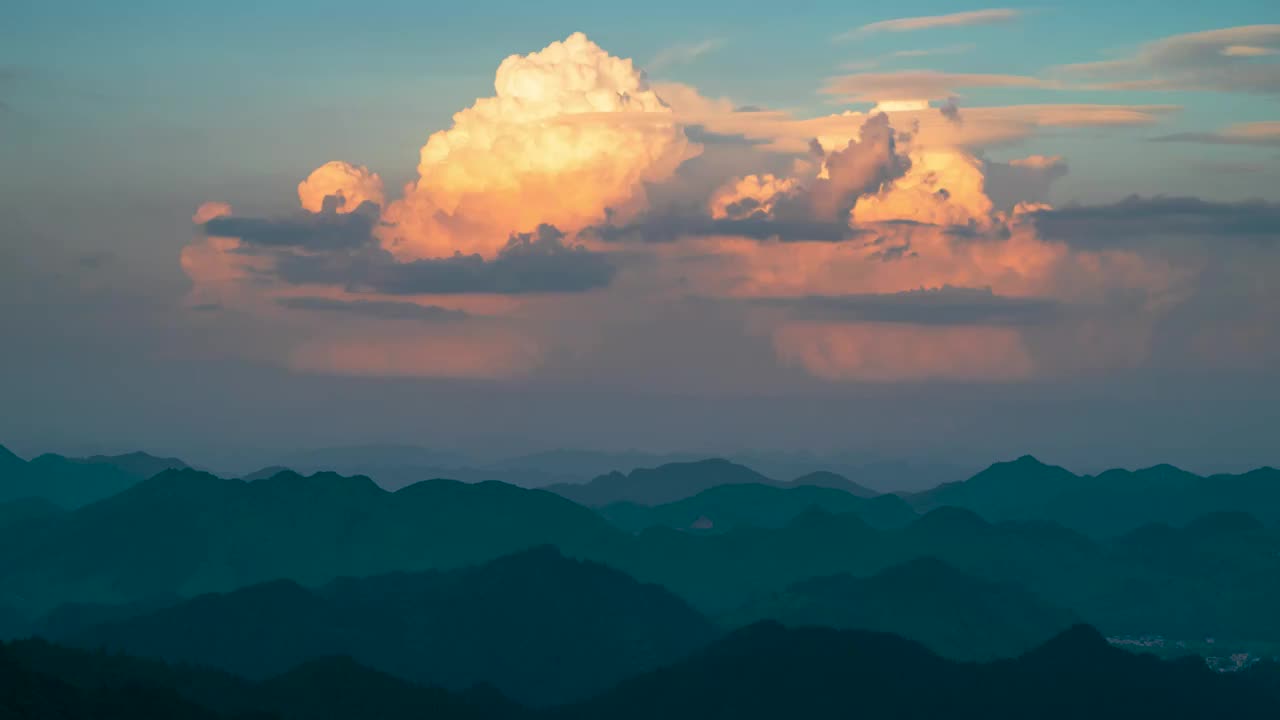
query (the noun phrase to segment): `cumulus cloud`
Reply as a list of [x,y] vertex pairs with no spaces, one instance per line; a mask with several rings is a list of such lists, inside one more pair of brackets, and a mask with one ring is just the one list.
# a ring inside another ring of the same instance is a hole
[[[430,136],[421,152],[418,177],[397,197],[386,196],[376,172],[338,161],[321,166],[297,187],[301,211],[276,218],[240,217],[224,204],[208,203],[192,219],[204,232],[182,252],[194,286],[190,304],[253,309],[253,317],[307,328],[284,354],[290,367],[313,372],[449,377],[510,377],[597,353],[604,340],[669,327],[663,315],[703,297],[698,320],[724,324],[705,333],[680,330],[681,343],[714,337],[759,354],[750,361],[788,375],[788,367],[833,382],[1018,379],[1145,363],[1163,317],[1187,304],[1207,266],[1207,252],[1186,256],[1171,239],[1248,238],[1255,253],[1274,247],[1280,215],[1269,203],[1221,205],[1192,199],[1134,199],[1112,206],[1051,208],[1051,184],[1068,172],[1063,158],[1040,154],[997,163],[982,148],[1028,138],[1045,128],[1150,126],[1176,107],[1141,105],[1033,105],[958,109],[952,94],[957,87],[1042,86],[1034,77],[919,72],[849,76],[836,94],[877,101],[878,112],[843,112],[813,119],[703,96],[687,85],[650,86],[634,65],[575,34],[534,54],[510,56],[496,72],[494,94],[457,113],[450,127]],[[1223,130],[1223,138],[1268,138],[1265,123]],[[1213,265],[1222,277],[1239,277],[1249,263]]]
[[929,149],[910,154],[910,170],[877,193],[860,197],[852,210],[852,221],[857,224],[898,221],[955,226],[964,225],[986,227],[990,223],[993,206],[984,189],[985,179],[981,163],[977,158],[957,150]]
[[207,220],[201,225],[208,236],[234,238],[245,245],[272,248],[290,247],[313,250],[333,250],[359,248],[371,242],[378,219],[378,207],[369,201],[349,213],[340,211],[341,196],[331,195],[325,198],[325,205],[319,212],[303,213],[287,218],[258,218],[220,215]]
[[402,262],[380,249],[358,254],[328,255],[286,255],[279,257],[275,273],[284,281],[293,284],[338,284],[352,291],[396,295],[442,295],[475,294],[518,295],[583,292],[609,286],[616,273],[616,267],[607,257],[576,245],[565,245],[563,233],[551,226],[543,225],[535,233],[514,234],[495,258],[488,259],[476,254]]
[[986,191],[997,210],[1008,212],[1021,205],[1047,204],[1052,184],[1069,173],[1069,167],[1065,159],[1059,156],[1033,155],[1011,160],[1007,163],[989,162],[985,165]]
[[319,213],[326,208],[326,200],[331,197],[338,199],[330,202],[335,212],[344,213],[354,212],[367,202],[380,207],[385,204],[381,177],[362,166],[355,166],[342,161],[331,161],[314,170],[298,187],[298,195],[302,208],[313,213]]
[[680,164],[697,153],[671,111],[630,60],[613,57],[579,32],[536,53],[509,56],[497,69],[494,96],[477,100],[471,107],[455,114],[452,128],[433,134],[421,150],[418,181],[407,187],[403,198],[389,204],[384,218],[388,226],[380,233],[384,246],[401,259],[448,258],[456,252],[492,257],[502,250],[510,232],[529,232],[545,222],[570,232],[605,219],[610,213],[625,215],[645,206],[645,183],[668,179]]
[[713,219],[739,219],[748,218],[759,213],[766,215],[771,214],[779,198],[795,194],[799,189],[799,181],[794,178],[779,178],[772,174],[755,175],[753,174],[729,181],[712,196],[709,209]]

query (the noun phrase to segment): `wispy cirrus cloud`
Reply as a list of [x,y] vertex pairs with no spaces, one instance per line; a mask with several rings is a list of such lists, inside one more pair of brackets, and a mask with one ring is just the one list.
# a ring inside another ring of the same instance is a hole
[[1181,90],[1273,94],[1280,93],[1280,62],[1266,60],[1280,53],[1280,23],[1234,27],[1172,36],[1143,45],[1131,56],[1118,59],[1060,66],[1057,70],[1062,75],[1093,82],[1092,89],[1131,91],[1136,90],[1169,91]]
[[699,42],[675,45],[660,50],[645,66],[648,71],[656,71],[679,65],[689,64],[708,54],[723,48],[727,43],[722,39],[707,39]]
[[852,72],[858,72],[873,69],[893,60],[912,59],[927,57],[956,55],[970,52],[978,47],[973,43],[965,43],[933,48],[922,48],[898,50],[887,54],[862,60],[849,62],[842,64],[841,69]]
[[964,88],[1053,88],[1054,84],[1035,77],[1003,74],[954,73],[931,70],[910,70],[906,71],[875,73],[857,73],[829,78],[820,92],[846,101],[865,102],[908,99],[933,100],[954,97]]
[[1280,121],[1257,122],[1236,124],[1218,131],[1208,132],[1188,132],[1165,135],[1150,139],[1153,142],[1177,142],[1228,145],[1241,145],[1274,146],[1280,145]]
[[1010,22],[1021,17],[1021,11],[1008,8],[993,8],[929,16],[921,16],[883,20],[867,24],[836,36],[838,42],[869,34],[881,32],[907,32],[946,27],[986,25]]
[[291,309],[318,312],[338,313],[386,319],[423,321],[428,322],[444,322],[460,320],[468,317],[466,312],[433,305],[424,305],[412,302],[373,300],[347,300],[317,296],[289,296],[275,299],[277,305]]

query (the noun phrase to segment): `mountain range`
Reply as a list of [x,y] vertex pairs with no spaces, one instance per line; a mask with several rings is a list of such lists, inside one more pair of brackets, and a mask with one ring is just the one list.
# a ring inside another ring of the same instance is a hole
[[748,483],[719,485],[683,499],[657,506],[650,506],[632,502],[614,502],[599,508],[600,514],[623,530],[637,532],[651,527],[662,526],[699,532],[721,532],[743,527],[782,528],[801,513],[814,508],[831,513],[852,513],[873,526],[882,528],[903,527],[919,517],[908,503],[896,495],[865,496],[852,493],[839,487],[803,484],[803,478],[785,486]]
[[68,649],[37,640],[0,645],[0,717],[77,719],[246,718],[293,720],[335,720],[356,717],[378,720],[518,720],[525,717],[552,720],[660,718],[675,720],[747,720],[785,717],[1021,720],[1025,718],[1121,720],[1147,718],[1273,717],[1280,711],[1280,666],[1265,662],[1238,673],[1215,673],[1197,661],[1163,661],[1114,649],[1092,627],[1075,626],[1015,659],[979,664],[948,661],[909,641],[889,634],[821,628],[791,628],[767,621],[743,628],[680,661],[626,680],[591,699],[534,712],[527,710],[482,687],[460,693],[415,685],[375,671],[347,658],[320,658],[259,683],[195,666],[165,664],[117,654]]
[[1206,513],[1233,511],[1250,512],[1268,525],[1280,524],[1280,470],[1266,466],[1244,474],[1201,476],[1165,464],[1135,471],[1115,469],[1095,475],[1077,475],[1061,467],[1047,465],[1028,455],[1011,462],[997,463],[964,481],[947,484],[907,497],[919,511],[948,506],[967,508],[992,521],[1049,521],[1095,536],[1115,536],[1151,523],[1183,525]]
[[1054,607],[1021,588],[982,580],[959,571],[936,558],[922,557],[894,566],[865,579],[847,574],[819,577],[792,584],[783,591],[761,598],[726,618],[734,625],[746,625],[762,620],[775,620],[792,627],[812,626],[889,632],[916,641],[942,656],[962,660],[987,660],[1016,657],[1080,622],[1074,614]]
[[670,463],[654,468],[638,468],[626,474],[617,471],[597,477],[585,484],[558,484],[545,488],[584,505],[598,507],[614,503],[625,502],[641,505],[657,505],[675,502],[713,488],[732,485],[763,485],[779,487],[811,486],[840,490],[858,497],[870,497],[879,494],[830,472],[816,472],[803,476],[792,483],[779,483],[745,466],[722,459],[710,459],[693,462]]
[[472,568],[443,572],[401,573],[363,578],[344,578],[311,590],[289,581],[277,581],[219,594],[201,596],[161,610],[73,632],[57,639],[73,645],[209,666],[261,681],[318,657],[350,656],[365,666],[414,682],[461,691],[484,683],[527,705],[548,705],[583,699],[608,689],[626,677],[676,661],[713,641],[720,633],[712,623],[662,587],[639,584],[621,572],[597,564],[567,559],[552,547],[540,547]]
[[53,454],[44,454],[26,462],[0,445],[0,502],[37,498],[66,509],[73,509],[124,491],[142,480],[165,470],[187,468],[186,464],[175,458],[161,458],[138,452],[115,456],[98,455],[86,458],[69,458]]

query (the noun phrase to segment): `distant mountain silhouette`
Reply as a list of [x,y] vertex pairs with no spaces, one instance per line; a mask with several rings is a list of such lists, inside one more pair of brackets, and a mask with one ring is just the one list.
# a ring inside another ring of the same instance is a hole
[[423,482],[389,494],[365,478],[320,474],[307,478],[289,472],[247,484],[190,470],[165,471],[115,496],[55,519],[37,532],[12,534],[0,550],[0,605],[8,604],[35,614],[68,602],[120,604],[177,594],[189,596],[210,591],[223,591],[282,577],[313,585],[341,576],[454,567],[481,562],[541,544],[553,544],[573,554],[606,553],[624,536],[597,515],[554,494],[497,483],[470,485],[444,480]]
[[53,454],[45,454],[27,462],[0,446],[0,501],[31,498],[38,498],[68,509],[73,509],[118,493],[156,473],[172,467],[187,467],[181,461],[170,458],[157,458],[141,453],[118,456],[96,456],[84,459],[68,458]]
[[1054,608],[1021,588],[994,583],[967,575],[934,558],[920,558],[887,569],[866,579],[846,574],[816,578],[793,584],[786,590],[756,602],[728,617],[733,624],[744,624],[765,619],[777,620],[788,626],[821,626],[889,632],[915,640],[942,656],[965,660],[984,660],[1017,656],[1079,622],[1072,613]]
[[805,485],[839,489],[859,497],[870,497],[877,494],[833,473],[816,473],[799,478],[795,483],[779,483],[745,466],[721,459],[709,459],[695,462],[671,463],[654,468],[638,468],[627,474],[615,472],[600,476],[585,484],[558,484],[545,488],[584,505],[599,507],[618,502],[628,502],[640,505],[657,505],[675,502],[716,487],[730,485],[769,485],[779,487],[791,487]]
[[1263,683],[1250,677],[1215,674],[1201,662],[1164,662],[1109,647],[1101,635],[1087,627],[1073,628],[1020,658],[983,665],[957,663],[941,659],[915,643],[887,634],[817,628],[787,629],[773,622],[746,627],[682,663],[630,680],[602,696],[566,710],[557,717],[568,718],[695,718],[702,720],[853,717],[914,719],[1055,720],[1156,718],[1264,717],[1280,712],[1280,701]]
[[523,702],[544,705],[588,697],[633,674],[671,662],[711,642],[719,631],[681,600],[655,585],[641,585],[622,573],[597,564],[565,559],[553,548],[543,547],[463,570],[340,580],[312,591],[285,580],[254,586],[223,595],[207,595],[154,613],[78,632],[61,640],[89,648],[103,647],[138,655],[207,665],[257,679],[271,677],[313,658],[348,654],[366,665],[417,682],[460,690],[484,682]]
[[342,657],[320,658],[258,683],[189,665],[172,665],[111,653],[76,651],[33,639],[0,647],[0,716],[76,720],[225,718],[299,720],[518,720],[525,717],[552,720],[640,719],[703,720],[864,717],[909,720],[1023,720],[1030,718],[1051,720],[1163,718],[1273,717],[1280,713],[1279,666],[1264,662],[1238,673],[1214,673],[1201,660],[1163,661],[1111,648],[1098,632],[1086,626],[1073,627],[1018,658],[986,664],[961,663],[942,659],[915,643],[890,634],[820,628],[787,628],[775,623],[760,623],[740,630],[679,662],[629,679],[595,697],[575,704],[531,713],[482,688],[459,693],[410,684]]
[[722,532],[739,527],[777,528],[785,526],[798,515],[812,507],[834,513],[851,512],[875,527],[902,527],[919,517],[902,498],[890,495],[867,498],[852,494],[846,490],[820,485],[783,486],[754,484],[731,484],[713,487],[688,498],[653,507],[629,502],[613,503],[600,508],[600,513],[620,528],[634,533],[656,525],[705,532]]
[[373,670],[343,657],[317,658],[262,682],[253,682],[221,671],[188,665],[175,665],[112,653],[65,648],[39,640],[24,640],[0,647],[0,717],[64,718],[89,720],[193,718],[234,718],[262,720],[348,720],[353,717],[372,720],[500,720],[527,715],[495,692],[480,689],[459,693],[419,686]]
[[631,502],[643,505],[654,505],[676,501],[720,485],[743,484],[771,484],[773,481],[746,467],[721,459],[713,459],[693,462],[671,463],[655,468],[638,468],[626,474],[616,471],[596,478],[586,484],[563,484],[546,488],[583,505],[600,506],[616,502]]
[[18,499],[4,501],[0,502],[0,538],[6,532],[22,532],[38,526],[42,526],[63,515],[66,511],[46,499],[37,497],[27,497]]
[[907,497],[917,509],[924,510],[950,505],[969,509],[990,520],[1050,521],[1096,536],[1114,536],[1150,523],[1182,525],[1207,512],[1243,511],[1253,513],[1270,526],[1280,523],[1280,470],[1263,468],[1239,475],[1199,476],[1166,464],[1135,471],[1109,470],[1094,476],[1079,476],[1059,467],[1047,465],[1027,455],[1012,462],[995,464],[966,481],[948,484]]
[[56,718],[70,720],[105,720],[117,718],[129,718],[133,720],[213,720],[220,716],[182,698],[170,689],[114,688],[102,690],[88,690],[74,687],[56,677],[32,671],[15,662],[0,649],[0,718]]
[[816,471],[799,476],[790,482],[788,486],[807,486],[836,489],[859,497],[868,498],[879,496],[880,493],[858,484],[839,474],[828,471]]
[[[366,478],[321,474],[305,478],[290,472],[248,483],[185,470],[165,472],[110,498],[67,513],[36,516],[20,531],[0,525],[0,602],[11,628],[42,628],[41,615],[70,604],[45,622],[84,626],[104,604],[155,608],[174,599],[283,579],[314,587],[338,577],[464,567],[544,544],[558,546],[566,555],[597,561],[671,590],[702,612],[716,617],[810,578],[848,573],[863,578],[917,558],[935,557],[969,576],[1025,590],[1111,634],[1157,633],[1177,638],[1216,637],[1280,648],[1280,622],[1269,604],[1280,595],[1280,532],[1272,525],[1221,513],[1183,528],[1154,526],[1117,539],[1092,538],[1048,521],[989,522],[970,509],[941,507],[902,527],[876,527],[861,510],[834,514],[809,505],[777,509],[749,502],[740,518],[774,527],[737,527],[720,532],[711,516],[683,516],[670,523],[702,525],[700,532],[659,525],[633,534],[620,530],[595,512],[554,494],[497,483],[466,484],[436,479],[389,494]],[[896,504],[893,496],[845,502]],[[736,496],[744,486],[732,484],[715,492]]]
[[148,478],[166,470],[177,469],[186,469],[190,467],[182,460],[172,457],[156,457],[144,452],[134,452],[125,454],[108,456],[104,455],[96,455],[83,458],[82,463],[113,466],[141,478]]

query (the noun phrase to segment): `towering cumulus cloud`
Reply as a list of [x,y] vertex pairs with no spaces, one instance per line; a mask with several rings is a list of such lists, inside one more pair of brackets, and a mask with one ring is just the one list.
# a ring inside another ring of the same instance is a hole
[[683,161],[697,152],[667,107],[630,60],[613,57],[578,32],[533,54],[507,57],[496,72],[494,97],[483,98],[454,116],[453,128],[433,134],[421,151],[418,180],[406,188],[404,198],[388,206],[383,244],[399,258],[412,259],[448,256],[456,252],[494,257],[512,232],[529,232],[545,223],[569,232],[604,219],[609,212],[626,214],[645,204],[644,183],[667,179]]
[[[1164,107],[1089,105],[976,107],[948,114],[929,101],[893,102],[904,97],[950,97],[950,75],[937,92],[899,93],[899,86],[864,87],[876,108],[807,119],[703,97],[686,85],[651,88],[633,61],[613,56],[579,33],[530,54],[509,56],[497,67],[493,95],[475,101],[421,147],[417,176],[397,197],[372,170],[336,160],[320,166],[296,187],[301,208],[270,218],[237,217],[226,204],[207,203],[192,218],[202,232],[181,254],[193,286],[191,304],[223,307],[294,332],[273,332],[290,366],[316,372],[457,377],[648,372],[627,365],[657,348],[681,347],[685,358],[716,358],[720,340],[764,350],[757,364],[789,378],[797,370],[827,382],[1013,381],[1149,363],[1169,312],[1212,314],[1220,306],[1197,287],[1197,275],[1245,279],[1238,288],[1262,287],[1253,257],[1273,251],[1274,206],[1222,207],[1209,203],[1132,200],[1112,208],[1050,208],[1050,186],[1069,171],[1065,159],[1049,154],[997,161],[985,152],[1045,128],[1128,126],[1156,123]],[[1167,138],[1234,144],[1266,144],[1270,124],[1256,123],[1216,133]],[[1230,231],[1246,239],[1238,249],[1197,250],[1200,237]],[[1136,229],[1186,236],[1178,243],[1141,243]],[[724,375],[710,362],[689,375],[714,380]],[[694,316],[719,326],[690,332],[683,322]],[[1252,319],[1232,336],[1252,337]]]
[[381,178],[364,167],[358,167],[342,161],[331,161],[313,171],[298,187],[299,201],[305,210],[315,213],[321,212],[325,207],[326,198],[332,197],[336,199],[333,206],[337,212],[351,213],[367,201],[379,206],[384,204],[383,186]]

